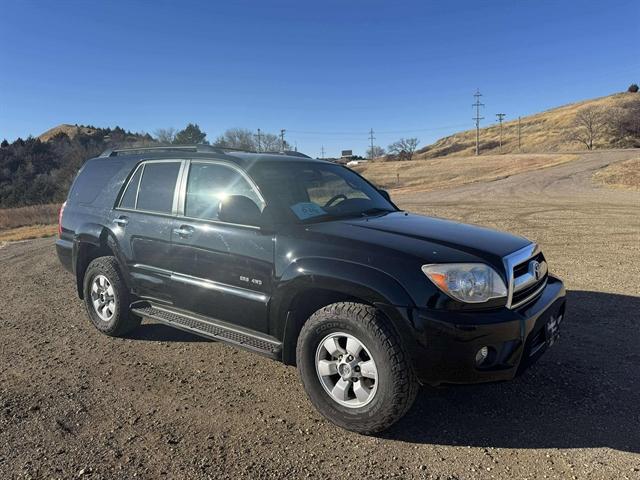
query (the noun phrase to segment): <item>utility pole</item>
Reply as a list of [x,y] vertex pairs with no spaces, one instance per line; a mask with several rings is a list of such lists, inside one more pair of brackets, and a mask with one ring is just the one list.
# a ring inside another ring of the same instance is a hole
[[321,159],[324,159],[325,152],[324,147],[322,144],[321,151]]
[[257,151],[260,152],[261,152],[261,130],[259,127],[257,130]]
[[484,117],[480,117],[480,107],[484,107],[484,103],[480,103],[480,97],[483,95],[479,92],[478,88],[476,92],[473,96],[475,97],[475,103],[471,106],[476,108],[476,115],[473,119],[476,124],[476,156],[480,155],[479,142],[479,130],[480,120],[484,119]]
[[281,129],[280,131],[281,143],[281,152],[284,152],[285,150],[285,142],[284,138],[286,130],[285,129]]
[[519,115],[518,120],[518,150],[521,151],[521,118]]
[[375,137],[374,136],[374,132],[372,128],[371,128],[369,133],[369,137],[371,146],[370,155],[370,160],[373,160],[374,156],[374,141]]
[[499,144],[500,148],[500,152],[502,153],[502,124],[503,120],[506,115],[507,114],[501,113],[497,113],[496,116],[498,119],[500,126],[500,140]]

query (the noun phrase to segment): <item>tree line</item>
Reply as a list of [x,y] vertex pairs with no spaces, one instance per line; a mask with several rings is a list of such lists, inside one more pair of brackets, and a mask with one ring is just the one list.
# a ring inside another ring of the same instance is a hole
[[[98,128],[91,126],[76,126],[76,132],[71,135],[61,132],[46,141],[31,137],[25,139],[19,138],[11,143],[5,140],[0,143],[0,208],[11,208],[32,205],[63,202],[70,186],[77,172],[86,160],[93,157],[110,148],[119,148],[168,145],[209,144],[206,133],[195,123],[190,123],[183,129],[178,131],[172,128],[155,130],[154,137],[146,133],[134,133],[118,127],[112,128]],[[210,144],[217,146],[253,151],[274,152],[291,149],[290,145],[272,133],[264,132],[259,137],[246,129],[234,128],[226,131]]]

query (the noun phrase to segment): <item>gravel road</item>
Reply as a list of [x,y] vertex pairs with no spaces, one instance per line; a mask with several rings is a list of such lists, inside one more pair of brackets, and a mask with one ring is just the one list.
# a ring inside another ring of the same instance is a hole
[[523,376],[509,383],[464,387],[424,388],[411,412],[389,432],[377,437],[367,437],[340,430],[322,419],[307,400],[293,368],[153,323],[146,323],[129,339],[114,339],[101,335],[91,326],[74,291],[73,278],[58,265],[52,238],[5,245],[0,251],[0,478],[365,478],[504,479],[517,478],[640,479],[640,192],[608,190],[591,184],[591,174],[599,168],[638,153],[612,152],[585,155],[580,161],[491,182],[420,194],[416,193],[393,197],[405,209],[506,229],[540,241],[553,271],[565,278],[569,291],[568,312],[560,342]]

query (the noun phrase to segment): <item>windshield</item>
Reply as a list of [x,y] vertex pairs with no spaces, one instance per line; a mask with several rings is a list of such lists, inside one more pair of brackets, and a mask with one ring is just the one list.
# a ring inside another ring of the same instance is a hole
[[345,167],[331,164],[308,162],[261,162],[254,165],[248,172],[258,185],[275,220],[279,222],[288,221],[311,222],[329,220],[343,217],[375,215],[397,210],[394,206],[382,196],[378,190],[361,177]]

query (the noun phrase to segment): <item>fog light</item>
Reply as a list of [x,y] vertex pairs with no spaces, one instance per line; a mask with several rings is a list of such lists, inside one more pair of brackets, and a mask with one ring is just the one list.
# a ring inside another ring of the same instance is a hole
[[476,365],[481,365],[487,359],[489,352],[488,346],[484,346],[478,350],[475,357]]

